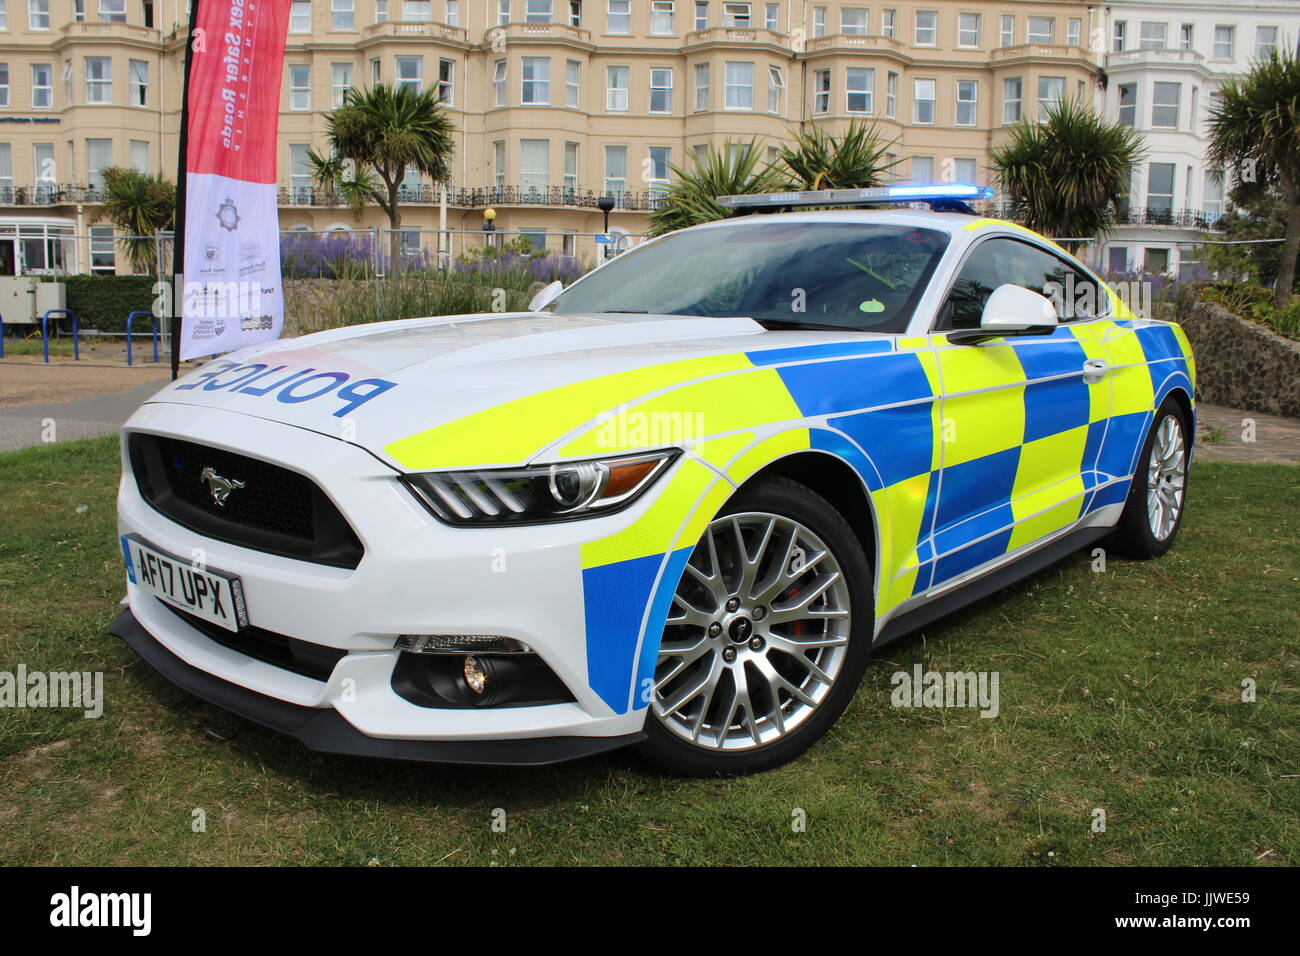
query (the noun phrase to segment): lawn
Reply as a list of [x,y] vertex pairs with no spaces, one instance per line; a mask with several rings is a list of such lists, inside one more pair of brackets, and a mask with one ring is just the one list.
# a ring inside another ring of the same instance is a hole
[[[112,510],[118,466],[113,438],[0,454],[0,670],[103,670],[107,703],[99,720],[68,710],[0,709],[0,864],[704,864],[1297,864],[1300,857],[1300,469],[1204,462],[1193,470],[1189,508],[1178,545],[1163,561],[1139,563],[1112,558],[1100,573],[1085,552],[879,653],[847,715],[807,757],[775,772],[726,782],[666,778],[625,753],[544,769],[431,767],[322,756],[176,691],[106,632],[124,588]],[[890,706],[891,674],[918,664],[937,671],[997,671],[1002,711],[991,720],[967,710],[900,710]],[[1245,678],[1257,685],[1257,701],[1241,701]],[[196,808],[206,815],[206,833],[191,830]],[[1091,831],[1097,808],[1105,811],[1105,832]],[[497,809],[504,810],[504,833],[491,826]],[[792,828],[798,810],[806,814],[806,831]]]

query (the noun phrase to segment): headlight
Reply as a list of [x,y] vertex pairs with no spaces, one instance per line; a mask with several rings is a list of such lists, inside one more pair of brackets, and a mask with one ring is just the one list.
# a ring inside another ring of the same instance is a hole
[[402,480],[437,518],[451,525],[521,524],[570,520],[614,512],[630,504],[647,490],[681,452],[675,449],[626,457],[577,461],[517,468],[418,473],[402,476]]

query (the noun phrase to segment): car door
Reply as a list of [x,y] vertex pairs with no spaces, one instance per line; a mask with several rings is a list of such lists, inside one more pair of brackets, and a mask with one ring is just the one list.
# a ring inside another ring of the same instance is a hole
[[[1081,511],[1110,408],[1104,353],[1092,325],[1106,306],[1095,280],[1073,263],[1045,247],[1016,238],[997,236],[982,240],[970,250],[937,317],[933,333],[942,395],[940,417],[940,487],[934,527],[935,568],[932,587],[945,584],[1074,523]],[[1057,304],[1061,325],[1049,335],[1009,336],[977,344],[949,343],[944,332],[978,326],[985,301],[996,287],[1010,282],[1048,296]]]

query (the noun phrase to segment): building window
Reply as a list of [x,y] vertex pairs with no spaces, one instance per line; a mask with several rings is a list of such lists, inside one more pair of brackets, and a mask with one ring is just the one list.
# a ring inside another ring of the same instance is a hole
[[1276,26],[1257,26],[1256,29],[1254,54],[1256,59],[1268,59],[1276,49],[1278,29]]
[[112,139],[86,139],[87,175],[87,185],[96,190],[102,190],[104,186],[102,170],[112,165]]
[[695,64],[694,70],[695,90],[695,111],[707,111],[710,107],[710,69],[707,63]]
[[827,69],[815,71],[814,80],[813,114],[824,115],[829,112],[831,89],[831,71]]
[[866,8],[841,8],[840,33],[848,35],[866,35],[868,31],[868,17]]
[[404,0],[402,7],[402,22],[432,22],[432,0]]
[[1108,250],[1108,270],[1113,275],[1121,275],[1127,273],[1128,269],[1128,248],[1124,246],[1111,246]]
[[979,48],[981,44],[981,16],[977,13],[960,13],[958,19],[958,46],[964,48]]
[[423,64],[423,56],[402,56],[395,58],[395,64],[396,88],[400,89],[404,87],[418,93],[424,89]]
[[753,110],[754,63],[745,62],[727,62],[725,66],[725,105],[726,109]]
[[7,63],[0,63],[0,108],[9,108],[10,104],[9,69]]
[[289,107],[290,111],[309,111],[311,107],[310,72],[310,65],[289,65],[290,90]]
[[1213,51],[1212,55],[1214,59],[1234,59],[1234,49],[1235,27],[1228,25],[1215,25],[1214,32]]
[[86,97],[86,104],[112,104],[112,98],[111,57],[87,57],[85,61]]
[[670,171],[669,167],[671,152],[670,147],[656,146],[651,146],[648,151],[649,165],[649,193],[657,198],[662,198],[667,192]]
[[886,106],[886,116],[891,119],[896,117],[896,113],[897,93],[899,74],[895,72],[888,72],[887,77]]
[[29,18],[29,30],[50,30],[50,23],[49,0],[28,0]]
[[147,61],[131,59],[128,64],[130,105],[144,107],[148,105],[148,89],[149,83],[148,79],[149,65]]
[[126,0],[99,0],[99,21],[106,22],[125,23],[127,19],[125,6]]
[[935,108],[936,84],[935,79],[914,79],[914,108],[913,123],[920,125],[930,125],[934,124]]
[[824,36],[826,32],[827,12],[827,8],[823,6],[813,7],[813,21],[812,34],[815,39]]
[[376,0],[375,5],[375,23],[382,23],[388,21],[388,0]]
[[581,4],[582,0],[569,0],[569,6],[568,25],[576,28],[581,27]]
[[510,0],[497,0],[497,25],[502,26],[509,24],[511,20]]
[[652,0],[651,6],[650,31],[652,35],[672,35],[674,31],[674,0]]
[[871,113],[873,108],[874,69],[848,68],[845,74],[846,102],[846,111],[850,113]]
[[380,83],[382,74],[381,61],[378,57],[370,60],[371,70],[371,83],[376,84]]
[[747,29],[751,26],[751,5],[747,3],[724,3],[723,10],[724,27]]
[[1170,252],[1169,248],[1145,248],[1144,253],[1144,271],[1151,273],[1164,273],[1169,270]]
[[492,169],[493,185],[500,187],[505,185],[507,172],[506,163],[506,142],[497,140],[493,145],[493,162]]
[[49,191],[57,180],[57,175],[53,144],[47,143],[38,143],[33,146],[34,167],[36,172],[36,181],[38,185],[38,195],[48,195]]
[[631,35],[630,24],[631,19],[630,8],[630,0],[607,0],[607,33],[614,35]]
[[626,191],[627,185],[627,146],[612,146],[606,145],[605,150],[605,170],[604,185],[605,193],[619,200]]
[[765,13],[764,28],[770,32],[778,32],[780,24],[780,3],[769,2],[765,4]]
[[32,64],[31,69],[31,86],[32,108],[37,109],[51,109],[53,104],[52,64]]
[[1003,124],[1011,124],[1018,122],[1022,116],[1023,80],[1019,77],[1004,78],[1003,87]]
[[1121,84],[1118,89],[1119,105],[1119,121],[1122,126],[1136,127],[1137,111],[1137,84]]
[[526,0],[525,11],[525,23],[551,23],[553,18],[553,0]]
[[1165,49],[1167,42],[1167,23],[1143,22],[1140,24],[1139,49]]
[[695,2],[695,30],[699,31],[707,29],[708,25],[708,2]]
[[312,184],[311,164],[309,158],[310,144],[290,144],[290,175],[289,179],[291,196],[291,202],[295,204],[305,204],[311,202]]
[[893,9],[886,9],[882,11],[882,36],[892,39],[896,37],[897,10]]
[[672,112],[673,73],[672,69],[650,69],[650,112],[668,114]]
[[1065,78],[1044,76],[1038,79],[1038,118],[1040,122],[1045,121],[1049,111],[1057,107],[1062,101],[1064,94]]
[[935,46],[937,42],[937,25],[938,13],[934,11],[918,11],[915,15],[915,24],[914,41],[916,46]]
[[448,26],[460,26],[460,0],[446,0],[445,7],[444,21]]
[[1211,170],[1206,172],[1205,179],[1205,191],[1203,209],[1205,214],[1212,222],[1218,219],[1223,212],[1224,184],[1224,177],[1221,171]]
[[564,188],[571,193],[578,188],[578,158],[579,144],[575,142],[566,142],[564,148]]
[[1030,16],[1027,20],[1027,43],[1052,44],[1055,40],[1055,17],[1036,17]]
[[772,114],[779,115],[783,112],[782,108],[785,91],[785,83],[782,71],[779,67],[769,66],[768,73],[769,80],[768,85],[768,96],[767,111]]
[[977,161],[973,158],[956,158],[954,164],[955,182],[963,184],[977,184]]
[[0,201],[8,203],[13,201],[13,191],[14,185],[12,159],[12,145],[7,142],[0,142]]
[[494,65],[493,87],[494,91],[494,102],[496,107],[505,107],[507,102],[507,60],[497,60]]
[[549,105],[550,59],[545,57],[522,57],[521,101],[522,105]]
[[606,94],[606,112],[626,112],[629,108],[629,68],[624,66],[610,66],[606,68],[607,75]]
[[1075,18],[1070,18],[1067,22],[1067,45],[1078,48],[1081,44],[1081,35],[1082,23],[1081,19]]
[[1127,37],[1127,22],[1122,20],[1117,20],[1113,22],[1112,35],[1112,52],[1121,52],[1126,49]]
[[355,0],[331,0],[331,25],[333,30],[340,31],[352,31],[355,27]]
[[521,152],[520,183],[524,190],[545,191],[549,184],[548,168],[549,162],[549,141],[544,139],[523,139],[520,143]]
[[302,2],[302,0],[295,0],[291,4],[289,25],[288,32],[292,34],[311,34],[311,2]]
[[116,271],[114,240],[114,230],[112,226],[100,225],[89,227],[90,272],[94,274],[113,275]]
[[1152,107],[1152,128],[1179,128],[1179,106],[1181,83],[1155,82],[1153,86]]
[[352,63],[332,63],[331,68],[331,98],[332,108],[337,109],[343,105],[346,92],[352,85]]
[[1168,214],[1172,209],[1174,190],[1175,163],[1150,163],[1148,169],[1147,209],[1157,214]]
[[956,92],[955,126],[975,126],[977,118],[978,92],[978,85],[976,81],[968,80],[964,81],[957,81]]
[[911,182],[919,184],[931,184],[934,180],[934,162],[933,157],[913,157],[911,161]]
[[1000,22],[1000,46],[1005,48],[1014,45],[1014,37],[1015,19],[1014,15],[1002,15]]
[[455,61],[444,58],[439,60],[438,97],[439,102],[445,106],[451,107],[454,102],[454,89]]
[[566,106],[576,109],[580,103],[580,88],[581,66],[580,61],[567,60],[566,65],[566,75],[565,84]]
[[1180,26],[1180,49],[1189,51],[1193,49],[1194,45],[1194,24],[1189,23],[1185,23]]

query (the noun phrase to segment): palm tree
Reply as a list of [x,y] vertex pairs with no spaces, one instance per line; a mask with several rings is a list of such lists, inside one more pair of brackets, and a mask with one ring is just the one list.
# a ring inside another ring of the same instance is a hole
[[391,253],[394,264],[399,260],[401,216],[399,193],[409,167],[415,169],[437,184],[449,180],[453,125],[442,109],[436,87],[418,91],[406,86],[391,87],[379,84],[367,89],[347,89],[341,106],[325,116],[330,150],[327,156],[310,149],[308,156],[315,182],[347,203],[358,215],[368,201],[376,201],[388,217],[391,231]]
[[1218,103],[1210,109],[1210,144],[1206,158],[1213,167],[1231,170],[1234,198],[1243,203],[1275,187],[1285,203],[1285,231],[1274,297],[1276,308],[1284,308],[1291,299],[1300,247],[1300,53],[1274,51],[1268,58],[1258,61],[1245,79],[1228,81],[1220,90]]
[[123,235],[118,241],[137,272],[152,272],[157,264],[157,246],[154,236],[157,231],[173,229],[176,201],[176,185],[159,174],[149,174],[130,168],[113,166],[102,169],[104,206],[94,221],[106,216]]
[[717,196],[749,194],[771,191],[776,182],[768,169],[759,167],[759,155],[755,138],[746,143],[727,141],[721,150],[710,144],[704,154],[692,153],[690,169],[683,169],[671,164],[670,168],[675,177],[658,208],[651,214],[649,234],[654,236],[701,223],[726,218],[730,212],[715,201]]
[[1110,122],[1085,105],[1073,99],[1065,99],[1048,108],[1041,122],[1026,118],[1011,128],[1011,140],[989,152],[1000,189],[1010,204],[1012,217],[1030,228],[1050,236],[1092,238],[1107,230],[1115,221],[1119,211],[1127,202],[1131,174],[1144,155],[1143,139],[1133,128]]
[[885,142],[879,138],[875,125],[853,120],[842,138],[838,140],[818,127],[793,133],[793,144],[782,147],[772,167],[773,173],[781,179],[782,188],[805,190],[866,188],[883,185],[886,179],[884,174],[898,162],[886,160],[888,152],[897,141]]

